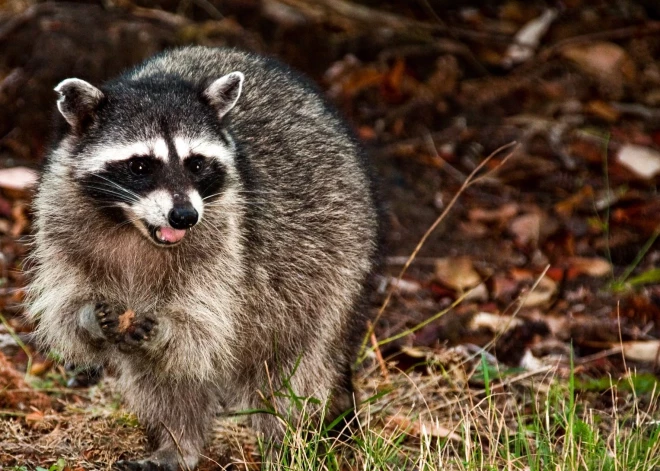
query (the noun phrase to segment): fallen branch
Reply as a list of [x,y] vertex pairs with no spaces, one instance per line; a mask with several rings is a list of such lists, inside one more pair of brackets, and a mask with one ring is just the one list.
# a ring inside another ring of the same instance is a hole
[[407,18],[393,13],[380,10],[344,0],[264,0],[264,6],[273,7],[280,5],[285,5],[292,8],[305,17],[313,21],[323,21],[344,27],[350,26],[357,27],[375,27],[386,28],[415,36],[425,36],[430,39],[433,34],[442,33],[457,37],[509,43],[511,38],[506,35],[476,31],[469,29],[457,28],[438,22],[428,22]]

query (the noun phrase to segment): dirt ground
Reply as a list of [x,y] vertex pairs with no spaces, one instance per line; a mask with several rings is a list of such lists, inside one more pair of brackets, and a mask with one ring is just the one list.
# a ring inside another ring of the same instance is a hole
[[[104,469],[109,460],[139,452],[146,444],[133,418],[122,409],[109,378],[92,387],[76,386],[75,375],[29,343],[31,327],[20,316],[25,280],[21,267],[30,247],[30,190],[20,182],[38,168],[46,152],[55,100],[53,86],[72,75],[97,84],[164,48],[188,44],[235,46],[275,55],[311,76],[347,118],[371,154],[387,216],[387,251],[379,290],[372,295],[374,334],[358,376],[363,387],[401,371],[428,378],[430,361],[447,363],[455,352],[485,352],[494,364],[521,372],[541,371],[550,365],[560,365],[557,375],[566,374],[572,361],[584,395],[594,404],[608,401],[608,387],[598,387],[603,377],[626,378],[631,370],[656,388],[660,379],[660,195],[660,8],[652,1],[567,0],[562,2],[474,1],[458,7],[444,1],[229,0],[221,2],[160,0],[59,3],[37,3],[32,0],[0,0],[0,314],[0,468],[49,466],[63,456],[71,469]],[[231,422],[220,424],[204,465],[211,469],[233,452],[227,436],[246,437],[238,447],[246,456],[256,452],[250,432]],[[5,176],[7,170],[18,167],[22,173]],[[464,387],[480,389],[484,384],[468,383]]]

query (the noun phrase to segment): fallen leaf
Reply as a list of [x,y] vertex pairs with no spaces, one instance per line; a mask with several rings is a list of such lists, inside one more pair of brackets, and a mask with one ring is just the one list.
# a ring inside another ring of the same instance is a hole
[[547,9],[543,14],[527,23],[517,32],[502,61],[503,65],[507,67],[523,62],[531,58],[539,44],[541,39],[557,16],[557,11],[554,9]]
[[586,202],[593,202],[594,193],[593,189],[590,185],[586,185],[573,195],[559,202],[554,205],[555,212],[566,219],[578,208]]
[[14,223],[10,231],[10,235],[13,237],[18,237],[25,232],[29,225],[29,220],[27,216],[27,208],[24,203],[18,202],[20,203],[15,204],[12,210],[12,216]]
[[409,417],[399,414],[388,418],[386,422],[390,427],[394,426],[415,437],[428,437],[447,438],[456,441],[462,441],[461,436],[449,429],[441,425],[437,419],[428,421],[418,420],[411,420]]
[[570,44],[561,49],[561,54],[574,63],[584,72],[599,80],[609,77],[619,79],[633,80],[635,75],[635,68],[634,63],[630,57],[624,49],[616,44],[608,42],[594,42],[587,44]]
[[37,173],[33,170],[25,167],[14,167],[12,168],[0,169],[0,187],[5,189],[16,190],[25,190],[33,186],[37,183],[38,177]]
[[30,413],[25,416],[25,419],[27,423],[32,425],[40,422],[44,420],[45,414],[42,412],[38,410],[34,410],[34,411]]
[[472,330],[477,330],[485,328],[494,333],[498,333],[503,332],[520,325],[523,323],[520,319],[512,317],[513,316],[500,315],[484,312],[479,312],[472,317],[468,327]]
[[522,295],[523,307],[535,307],[548,304],[556,293],[557,291],[557,283],[545,275],[533,290],[526,294]]
[[48,361],[33,363],[30,369],[30,374],[34,376],[41,376],[51,368],[54,363],[50,360],[46,360]]
[[519,289],[519,282],[508,277],[504,276],[500,276],[496,275],[493,279],[492,293],[494,298],[501,302],[510,302]]
[[573,257],[568,259],[567,263],[569,268],[569,278],[572,278],[578,275],[584,274],[593,277],[603,277],[612,273],[612,265],[608,260],[598,257],[589,258],[585,257]]
[[542,216],[537,213],[529,213],[517,217],[509,224],[509,230],[514,236],[518,245],[523,246],[529,245],[536,246],[540,240]]
[[619,150],[617,157],[618,162],[641,178],[648,179],[652,178],[660,172],[660,153],[650,148],[631,144],[624,144]]
[[615,108],[610,104],[604,101],[600,100],[594,100],[589,102],[588,102],[584,109],[584,111],[612,123],[618,121],[621,113]]
[[435,270],[436,278],[445,285],[458,291],[464,291],[480,284],[482,280],[480,276],[474,267],[471,259],[465,255],[460,257],[451,257],[438,259],[435,264]]
[[474,302],[486,302],[489,296],[488,289],[484,283],[481,283],[476,286],[472,288],[468,291],[463,299],[467,302],[471,301]]
[[660,360],[660,340],[652,340],[650,341],[635,341],[619,343],[620,344],[613,343],[612,347],[620,346],[622,348],[622,352],[625,358],[629,360],[656,363]]
[[468,212],[468,217],[471,221],[488,223],[489,222],[497,222],[502,223],[507,222],[518,213],[518,205],[514,203],[508,203],[494,209],[473,208]]
[[461,221],[458,226],[459,230],[467,237],[476,239],[481,238],[485,236],[489,233],[489,229],[486,225],[479,222],[473,222]]

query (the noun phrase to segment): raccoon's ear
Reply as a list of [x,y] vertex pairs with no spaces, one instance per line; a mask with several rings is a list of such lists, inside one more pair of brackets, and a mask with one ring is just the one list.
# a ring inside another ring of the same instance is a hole
[[236,71],[228,74],[216,80],[204,91],[204,95],[215,108],[220,119],[228,113],[235,105],[241,93],[244,80],[243,73]]
[[104,94],[97,88],[85,81],[74,78],[61,81],[54,89],[60,96],[57,102],[58,109],[64,118],[71,127],[78,130],[92,117],[94,112],[104,98]]

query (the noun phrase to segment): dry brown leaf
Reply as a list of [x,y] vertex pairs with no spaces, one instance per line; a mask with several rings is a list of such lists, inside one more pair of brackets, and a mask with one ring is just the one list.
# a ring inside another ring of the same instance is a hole
[[607,102],[600,100],[595,100],[588,102],[584,109],[584,111],[612,123],[618,121],[620,116],[620,112]]
[[625,50],[616,44],[608,42],[595,42],[588,44],[571,44],[564,47],[561,51],[562,55],[573,62],[583,71],[598,80],[609,77],[633,80],[635,76],[635,68],[634,63]]
[[531,245],[536,246],[540,240],[542,217],[539,213],[529,213],[516,217],[509,225],[509,230],[514,236],[518,245],[524,246],[527,245]]
[[43,412],[38,410],[34,410],[34,411],[30,413],[25,416],[25,419],[27,423],[32,425],[43,421],[45,416]]
[[419,292],[422,288],[421,284],[417,281],[404,279],[399,279],[391,276],[389,282],[393,289],[400,293],[413,294]]
[[484,327],[494,333],[504,332],[505,331],[523,324],[521,320],[512,316],[500,315],[484,312],[479,312],[473,316],[469,324],[469,328],[472,330],[478,330]]
[[460,435],[441,425],[437,419],[429,421],[417,420],[412,420],[408,417],[402,414],[398,414],[388,418],[386,423],[393,425],[414,437],[428,437],[447,438],[456,441],[462,441]]
[[489,294],[488,289],[484,283],[480,283],[480,284],[469,290],[465,295],[463,299],[467,302],[485,302],[489,299]]
[[617,344],[612,344],[612,347],[620,346],[622,348],[622,352],[625,358],[629,360],[653,363],[660,361],[660,340],[652,340],[650,341],[634,341]]
[[618,162],[632,172],[638,176],[645,179],[650,179],[656,176],[660,171],[660,152],[653,149],[642,146],[629,144],[624,144],[619,150],[617,157]]
[[593,277],[603,277],[612,273],[612,265],[606,259],[598,257],[589,258],[585,257],[573,257],[567,260],[568,266],[570,271],[575,275],[584,274]]
[[573,195],[555,204],[554,208],[556,213],[564,217],[569,217],[574,211],[577,208],[586,201],[593,201],[594,193],[593,189],[590,185],[586,185]]
[[435,269],[436,279],[445,285],[458,291],[464,291],[468,289],[473,288],[480,284],[482,280],[480,276],[474,267],[471,258],[464,255],[460,257],[451,257],[438,259],[435,264]]
[[508,221],[517,214],[519,209],[517,204],[513,203],[507,203],[495,209],[472,208],[469,212],[468,217],[471,221],[482,222],[498,222],[502,223]]
[[33,363],[30,369],[30,374],[34,376],[41,376],[51,368],[54,362],[50,360],[46,360],[48,361]]
[[539,282],[535,288],[527,294],[523,294],[522,298],[524,307],[535,307],[548,304],[556,293],[557,291],[557,283],[545,275]]
[[509,67],[519,63],[524,62],[533,57],[535,51],[539,44],[541,39],[545,34],[552,23],[557,18],[558,12],[554,9],[547,9],[539,16],[526,23],[516,34],[512,43],[507,50],[505,56],[502,60],[502,65]]

